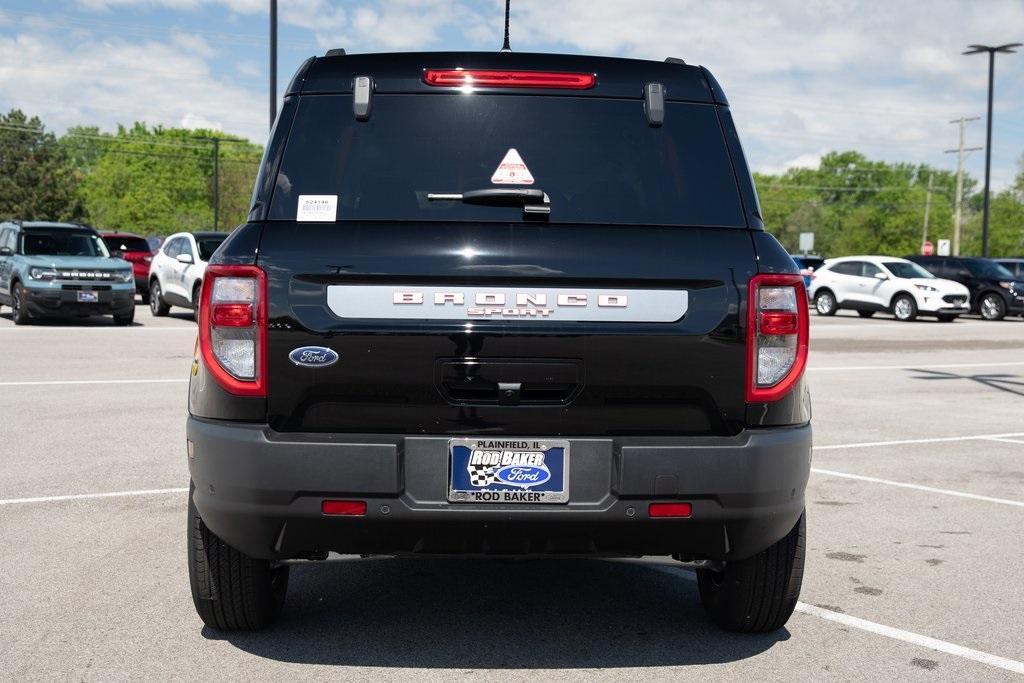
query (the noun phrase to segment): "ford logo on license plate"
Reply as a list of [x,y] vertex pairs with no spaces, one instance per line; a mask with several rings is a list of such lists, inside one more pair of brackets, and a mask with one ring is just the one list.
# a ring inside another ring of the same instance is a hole
[[333,350],[327,347],[315,346],[307,346],[298,348],[290,352],[289,358],[294,364],[304,367],[326,367],[332,365],[338,361],[339,355]]

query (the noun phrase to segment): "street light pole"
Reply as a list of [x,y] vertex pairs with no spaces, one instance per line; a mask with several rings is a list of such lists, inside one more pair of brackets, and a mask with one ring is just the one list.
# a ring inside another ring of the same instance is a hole
[[994,71],[994,58],[996,53],[1012,53],[1016,51],[1012,48],[1020,47],[1022,43],[1012,43],[998,46],[971,45],[962,54],[967,55],[983,53],[988,53],[989,59],[988,82],[988,100],[987,123],[985,154],[985,175],[982,232],[982,257],[988,257],[988,251],[990,194],[990,173],[991,161]]
[[271,130],[276,119],[277,62],[277,0],[270,0],[270,28],[269,51],[269,124]]

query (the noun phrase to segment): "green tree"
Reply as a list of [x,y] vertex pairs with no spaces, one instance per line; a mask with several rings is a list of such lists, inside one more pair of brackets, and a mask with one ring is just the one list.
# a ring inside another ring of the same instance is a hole
[[152,127],[138,122],[130,128],[121,127],[104,145],[102,154],[82,184],[82,194],[93,220],[100,226],[147,234],[166,234],[183,230],[212,229],[214,220],[214,135],[221,137],[218,166],[221,214],[219,228],[233,227],[244,219],[261,148],[242,139],[213,131]]
[[816,252],[831,256],[858,253],[875,253],[899,255],[918,252],[921,244],[929,176],[933,182],[929,213],[929,239],[950,238],[952,230],[952,199],[956,180],[952,173],[933,169],[924,165],[872,161],[859,152],[845,151],[826,154],[817,169],[793,168],[780,175],[755,175],[767,228],[790,250],[797,250],[799,232],[814,232]]
[[0,217],[11,217],[29,220],[82,220],[86,218],[86,210],[77,193],[79,179],[68,162],[66,151],[58,142],[54,135],[45,131],[42,122],[36,117],[29,118],[22,111],[15,109],[4,115],[0,115],[0,207]]

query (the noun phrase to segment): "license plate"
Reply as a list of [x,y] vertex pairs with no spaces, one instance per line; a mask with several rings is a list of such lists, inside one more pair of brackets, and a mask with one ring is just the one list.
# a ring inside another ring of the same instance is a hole
[[77,301],[84,303],[94,303],[98,302],[98,293],[95,291],[87,291],[83,290],[77,292]]
[[531,438],[513,439],[464,438],[449,440],[450,470],[448,500],[452,502],[501,503],[564,503],[569,501],[568,479],[569,475],[569,441]]

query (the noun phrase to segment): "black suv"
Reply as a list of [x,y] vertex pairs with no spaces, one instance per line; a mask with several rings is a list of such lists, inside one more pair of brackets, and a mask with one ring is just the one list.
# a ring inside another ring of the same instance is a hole
[[991,259],[976,257],[922,256],[907,256],[906,258],[917,263],[937,277],[953,280],[966,286],[970,292],[972,312],[977,313],[987,320],[1001,320],[1008,314],[1015,315],[1024,314],[1024,282],[1015,277],[1007,268]]
[[217,629],[254,629],[270,624],[282,606],[292,559],[324,560],[332,553],[374,555],[669,556],[696,568],[702,600],[713,620],[727,629],[761,632],[782,627],[798,600],[804,561],[804,497],[811,457],[810,401],[803,377],[808,345],[808,314],[803,279],[782,246],[763,229],[758,202],[725,96],[708,70],[672,59],[664,62],[538,54],[428,53],[334,56],[308,60],[289,85],[260,169],[249,217],[216,251],[204,276],[197,353],[191,378],[187,432],[190,473],[189,564],[194,605],[205,623]]

